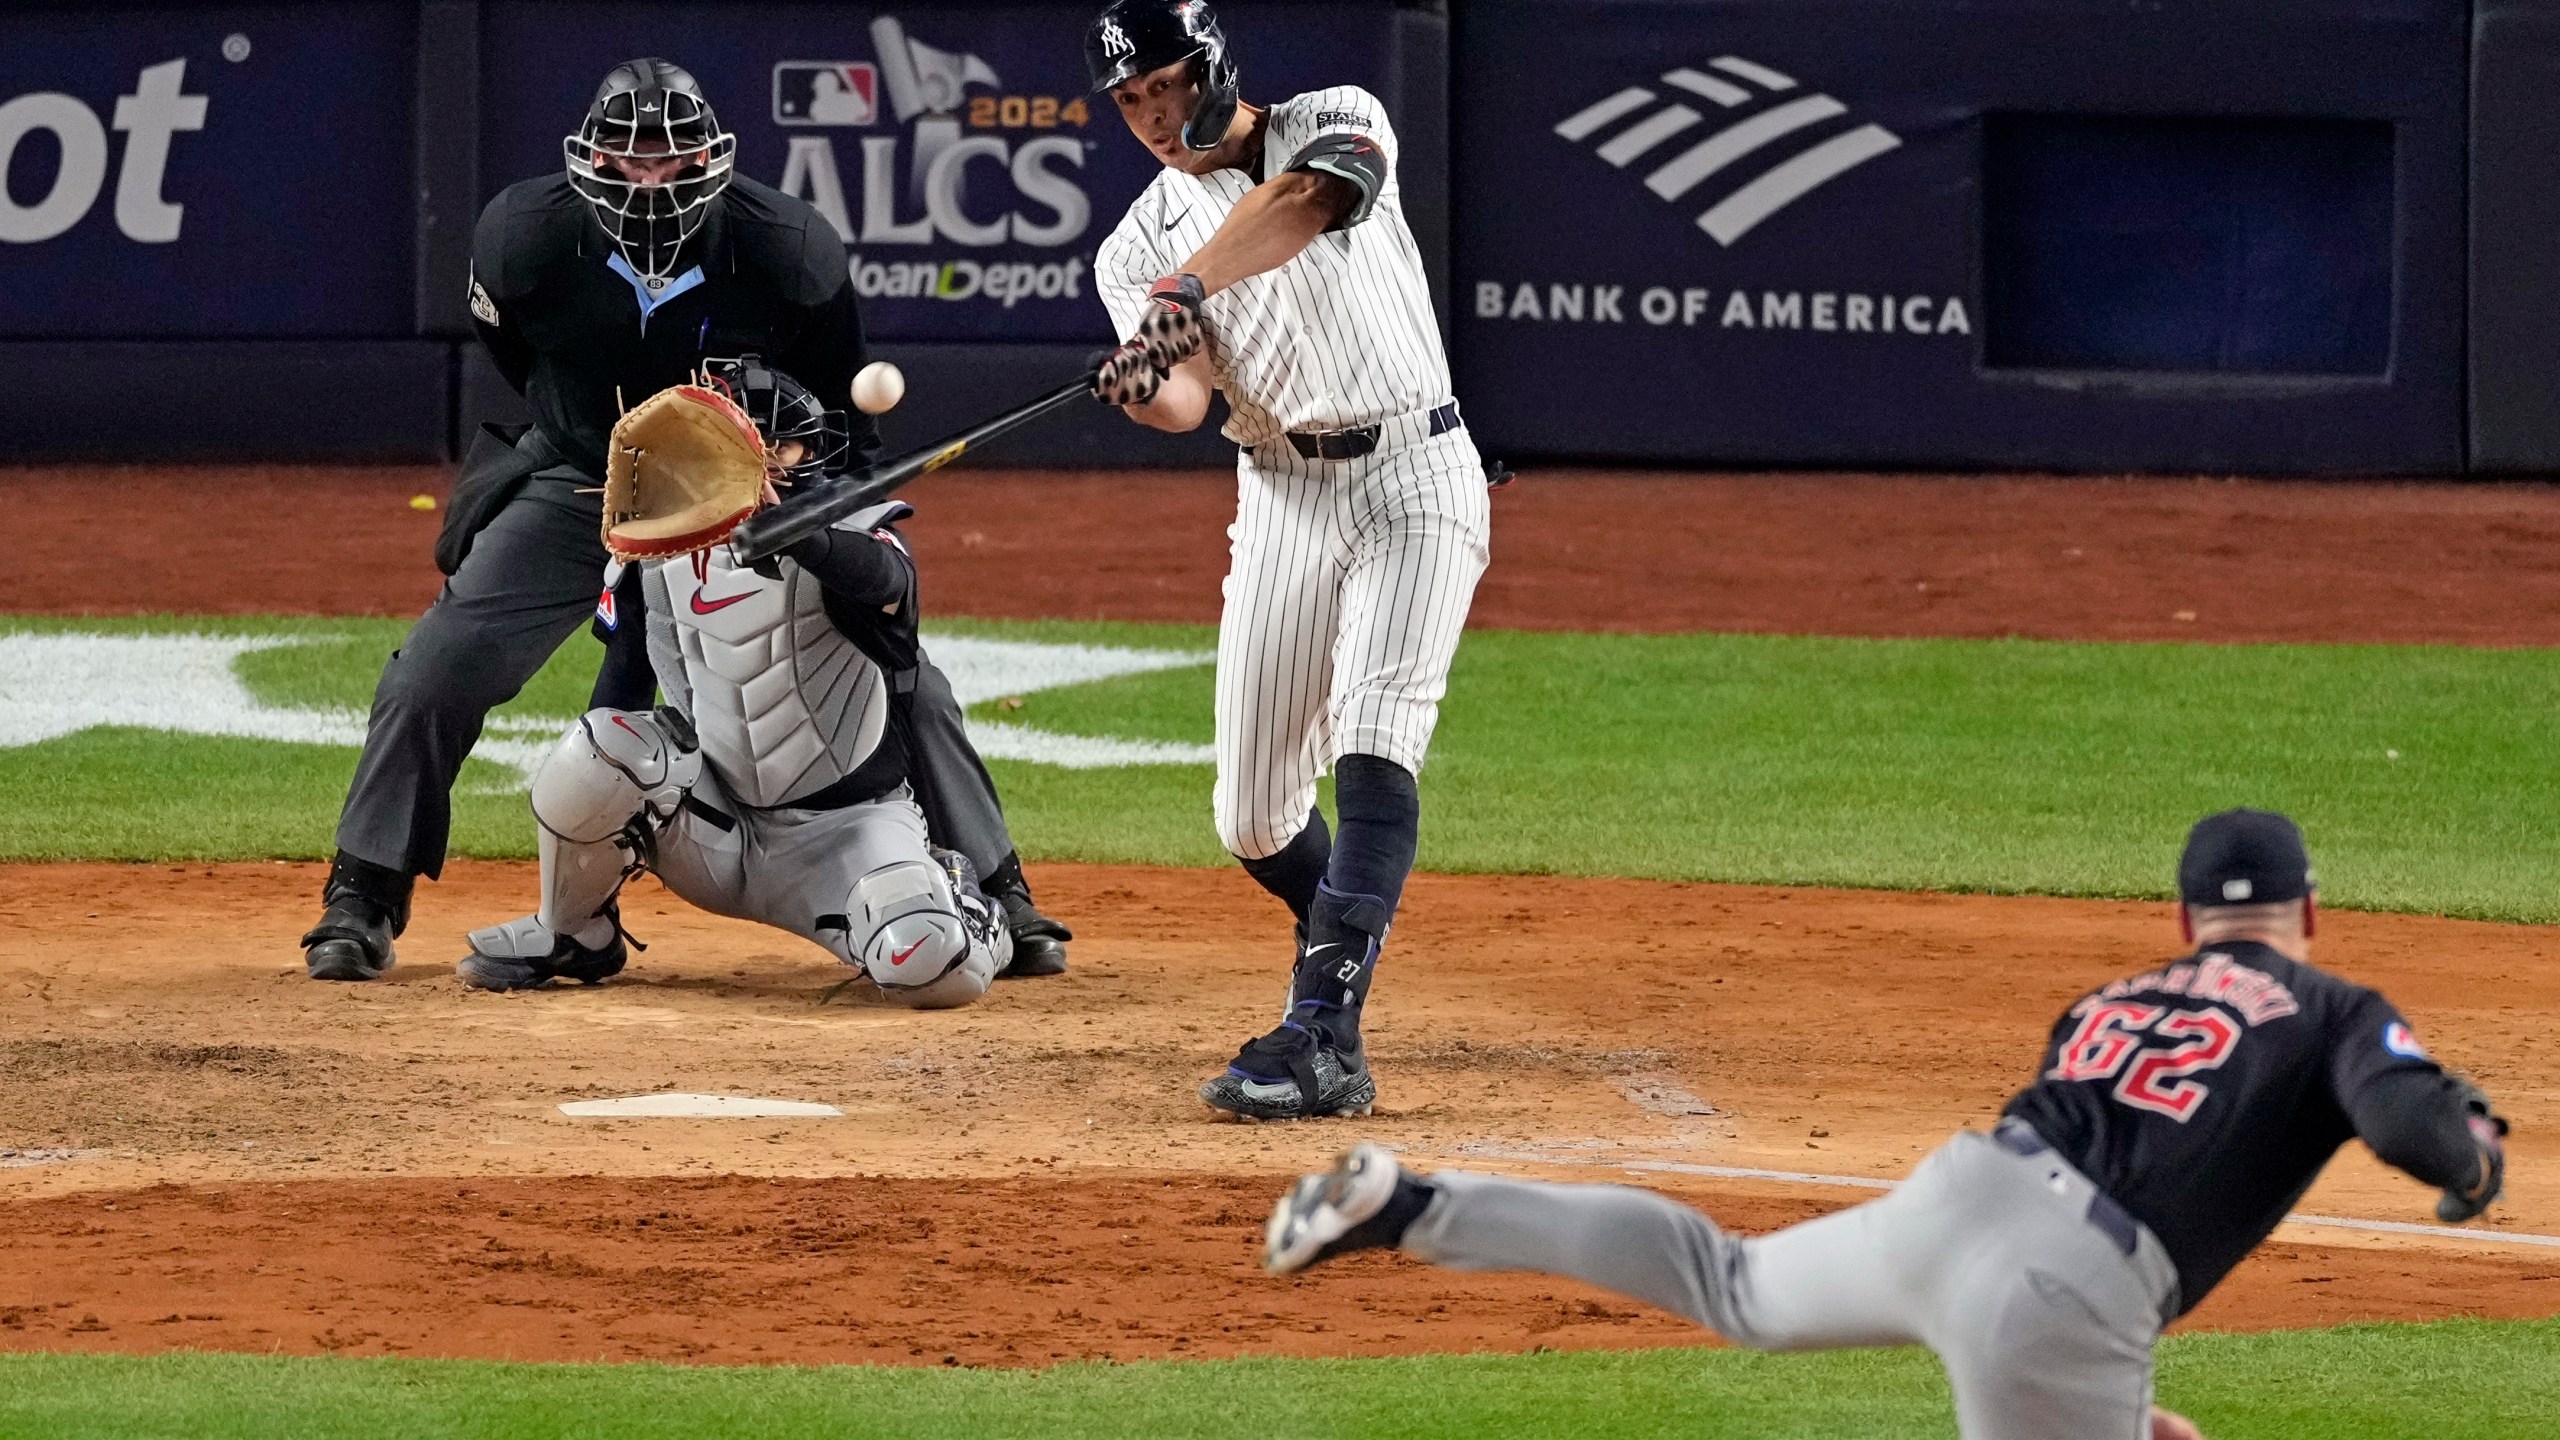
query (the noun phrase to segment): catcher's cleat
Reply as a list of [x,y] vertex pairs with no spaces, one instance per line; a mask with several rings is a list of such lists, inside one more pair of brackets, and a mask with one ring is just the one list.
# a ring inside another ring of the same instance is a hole
[[1247,1120],[1292,1120],[1333,1116],[1367,1116],[1373,1108],[1376,1087],[1360,1052],[1343,1052],[1313,1031],[1286,1020],[1279,1028],[1244,1045],[1225,1073],[1200,1086],[1200,1098],[1214,1110]]
[[333,864],[324,891],[324,912],[318,923],[301,938],[308,976],[313,980],[363,982],[377,979],[395,964],[394,937],[406,926],[408,876],[341,855]]
[[1389,1150],[1373,1142],[1362,1142],[1339,1156],[1330,1170],[1301,1177],[1277,1204],[1266,1226],[1264,1264],[1274,1274],[1291,1274],[1346,1252],[1399,1245],[1406,1229],[1427,1209],[1434,1192],[1428,1183],[1405,1173]]
[[1013,941],[1011,961],[998,978],[1046,977],[1064,973],[1068,967],[1065,942],[1073,938],[1067,926],[1041,912],[1028,894],[1019,890],[1004,890],[992,896],[1001,904]]
[[456,973],[467,987],[500,992],[543,987],[558,979],[569,979],[593,986],[617,974],[625,967],[628,951],[618,917],[610,908],[605,915],[614,923],[614,933],[604,947],[588,948],[567,935],[555,933],[531,916],[474,931],[469,937],[471,951],[457,964]]

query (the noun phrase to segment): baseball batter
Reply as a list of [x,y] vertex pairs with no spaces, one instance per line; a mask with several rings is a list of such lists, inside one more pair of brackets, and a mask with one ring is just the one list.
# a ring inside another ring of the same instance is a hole
[[[651,666],[670,703],[651,712],[596,708],[570,730],[536,776],[530,800],[539,828],[542,898],[536,915],[474,932],[457,973],[467,985],[494,990],[535,989],[562,977],[594,983],[621,971],[628,955],[615,898],[626,877],[649,868],[692,904],[795,932],[865,971],[892,1000],[935,1009],[974,1001],[1012,958],[1012,937],[963,856],[929,849],[925,821],[908,785],[907,722],[919,652],[916,569],[891,524],[911,511],[894,501],[862,511],[787,551],[765,571],[733,567],[720,529],[702,531],[640,563]],[[823,408],[791,378],[752,359],[706,366],[708,385],[742,400],[773,469],[784,482],[816,480],[820,454],[801,440]],[[613,442],[646,453],[669,445],[616,428]]]
[[[1217,659],[1215,821],[1221,841],[1297,919],[1297,948],[1282,1024],[1249,1043],[1200,1094],[1216,1110],[1262,1120],[1369,1113],[1376,1092],[1362,1047],[1359,1018],[1417,846],[1421,771],[1473,589],[1488,560],[1486,471],[1460,418],[1418,250],[1400,207],[1395,138],[1377,98],[1355,87],[1314,91],[1263,109],[1240,100],[1236,57],[1204,0],[1116,0],[1086,34],[1087,66],[1137,138],[1165,166],[1098,251],[1096,285],[1126,342],[1097,375],[1096,394],[1153,428],[1187,432],[1206,419],[1213,391],[1226,395],[1240,481]],[[1341,833],[1330,835],[1314,801],[1328,763],[1335,773]]]
[[1994,1132],[1961,1132],[1885,1198],[1763,1237],[1736,1239],[1690,1208],[1630,1187],[1523,1182],[1460,1172],[1410,1176],[1382,1148],[1365,1144],[1291,1190],[1270,1219],[1265,1263],[1286,1273],[1353,1249],[1389,1245],[1451,1268],[1535,1270],[1574,1277],[1669,1308],[1755,1349],[1788,1350],[1923,1343],[1943,1360],[1967,1440],[2053,1440],[2053,1436],[2193,1440],[2193,1424],[2151,1405],[2152,1344],[2163,1325],[2192,1308],[2283,1219],[2341,1143],[2359,1136],[2381,1159],[2442,1190],[2435,1215],[2448,1224],[2477,1217],[2501,1191],[2505,1126],[2479,1091],[2432,1061],[2388,1000],[2307,963],[2315,913],[2310,865],[2298,829],[2281,815],[2239,809],[2196,825],[2178,869],[2183,931],[2199,948],[2181,959],[2101,987],[2074,1003],[2054,1025],[2039,1078],[2009,1101]]

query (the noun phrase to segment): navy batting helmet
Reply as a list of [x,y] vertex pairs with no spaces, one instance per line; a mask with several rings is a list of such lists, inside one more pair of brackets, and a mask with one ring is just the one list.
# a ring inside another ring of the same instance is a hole
[[733,168],[736,137],[722,129],[693,76],[666,59],[642,58],[619,65],[603,80],[578,131],[563,141],[570,184],[590,204],[627,264],[655,290],[671,280],[680,247],[704,224],[711,201],[728,186]]
[[1085,55],[1094,91],[1107,91],[1139,75],[1188,59],[1197,59],[1202,93],[1182,132],[1184,144],[1194,151],[1212,151],[1225,138],[1239,103],[1239,74],[1234,55],[1207,0],[1114,0],[1090,25],[1085,40]]

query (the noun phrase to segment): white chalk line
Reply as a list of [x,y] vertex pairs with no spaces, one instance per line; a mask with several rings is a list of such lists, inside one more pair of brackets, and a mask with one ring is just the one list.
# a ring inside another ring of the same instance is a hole
[[[1479,1151],[1488,1156],[1525,1162],[1576,1165],[1610,1165],[1635,1173],[1664,1173],[1882,1191],[1896,1188],[1902,1182],[1857,1176],[1654,1160],[1609,1160],[1555,1155],[1532,1151]],[[2433,1239],[2560,1248],[2560,1235],[2470,1229],[2440,1225],[2295,1213],[2284,1218],[2286,1224],[2374,1233],[2421,1236]]]
[[[365,711],[351,708],[272,705],[258,698],[236,672],[237,662],[251,653],[308,643],[313,637],[295,634],[233,635],[0,630],[0,750],[31,745],[98,727],[132,727],[174,733],[350,747],[362,746],[368,726]],[[1211,654],[935,634],[930,652],[945,672],[961,706],[1142,673],[1210,664]],[[1019,725],[970,719],[964,723],[982,756],[1076,769],[1210,764],[1215,756],[1207,744],[1055,733]],[[506,767],[506,780],[469,793],[516,793],[524,789],[575,716],[492,715],[472,756]]]

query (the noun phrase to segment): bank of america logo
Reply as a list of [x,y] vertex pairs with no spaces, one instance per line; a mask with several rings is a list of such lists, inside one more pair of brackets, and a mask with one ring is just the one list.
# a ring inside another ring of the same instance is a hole
[[1720,188],[1748,169],[1743,163],[1785,140],[1793,144],[1812,137],[1803,133],[1848,114],[1846,105],[1823,93],[1789,97],[1799,86],[1791,76],[1729,54],[1707,62],[1712,73],[1685,67],[1664,74],[1660,83],[1729,112],[1751,110],[1739,118],[1717,114],[1728,123],[1675,151],[1667,147],[1690,136],[1708,117],[1679,98],[1654,109],[1661,97],[1644,86],[1629,86],[1555,125],[1555,134],[1575,143],[1592,140],[1637,116],[1596,145],[1598,157],[1621,170],[1642,161],[1650,165],[1644,185],[1664,201],[1681,202],[1714,180],[1719,197],[1696,218],[1698,227],[1727,247],[1775,213],[1850,169],[1900,146],[1901,139],[1878,125],[1864,124],[1813,143],[1727,191]]

